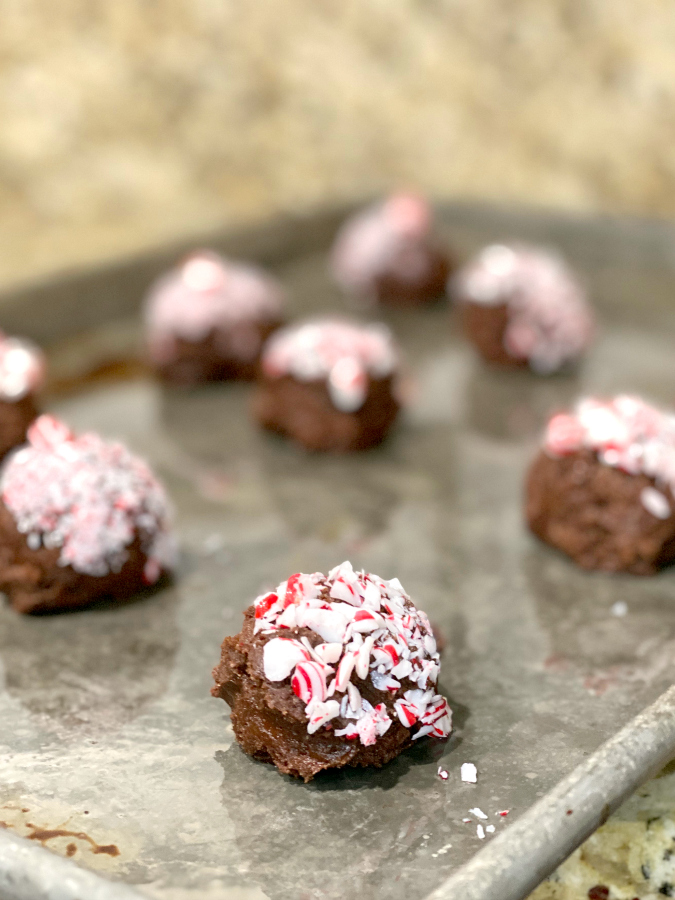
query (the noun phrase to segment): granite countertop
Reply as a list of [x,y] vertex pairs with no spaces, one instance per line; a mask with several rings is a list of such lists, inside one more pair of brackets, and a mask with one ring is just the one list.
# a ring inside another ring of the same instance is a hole
[[583,845],[546,881],[530,896],[529,900],[660,900],[664,897],[675,896],[675,772],[671,763],[660,777],[648,783],[623,805],[620,810]]

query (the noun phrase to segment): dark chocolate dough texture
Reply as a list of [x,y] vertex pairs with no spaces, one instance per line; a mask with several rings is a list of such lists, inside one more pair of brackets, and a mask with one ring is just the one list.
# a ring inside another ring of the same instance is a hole
[[359,409],[353,412],[341,412],[332,403],[325,379],[307,382],[296,380],[291,374],[277,378],[262,377],[253,399],[253,415],[260,425],[266,429],[284,436],[310,451],[329,451],[341,453],[368,449],[381,443],[394,423],[399,411],[399,404],[394,395],[392,378],[370,379],[365,401]]
[[[655,480],[643,474],[631,474],[601,463],[594,451],[584,449],[556,459],[541,451],[533,464],[527,478],[526,518],[532,531],[545,542],[564,552],[585,569],[651,575],[675,559],[675,513],[664,519],[655,517],[641,503],[641,493],[646,488],[655,489]],[[675,499],[669,490],[671,510],[675,510]]]

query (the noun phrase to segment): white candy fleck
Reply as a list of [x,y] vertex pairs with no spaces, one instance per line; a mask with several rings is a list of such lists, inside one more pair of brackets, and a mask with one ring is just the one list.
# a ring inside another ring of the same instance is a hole
[[44,382],[46,367],[45,360],[41,350],[30,341],[18,338],[8,337],[0,331],[0,399],[10,402],[17,402],[25,396],[38,390]]
[[640,497],[643,507],[652,515],[658,519],[664,520],[669,518],[671,514],[671,506],[664,494],[649,486],[642,489]]
[[462,781],[466,783],[477,783],[477,767],[472,763],[463,763],[460,768],[460,776]]
[[485,832],[483,827],[480,823],[477,826],[477,835],[479,839],[483,840],[485,837]]
[[289,639],[274,638],[265,644],[263,652],[263,663],[265,676],[269,681],[276,682],[282,681],[290,676],[299,662],[310,660],[310,655],[307,649],[298,641]]
[[478,818],[484,820],[488,818],[488,817],[480,808],[476,807],[469,810],[469,812]]
[[485,831],[488,833],[494,833],[495,831],[495,826],[491,824],[486,826]]
[[627,614],[628,610],[628,604],[624,601],[617,601],[612,605],[611,610],[612,614],[617,617],[623,617]]

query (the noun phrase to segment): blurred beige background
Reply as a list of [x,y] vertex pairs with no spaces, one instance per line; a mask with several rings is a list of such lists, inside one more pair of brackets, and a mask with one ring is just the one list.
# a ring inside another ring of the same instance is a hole
[[8,284],[240,220],[372,194],[398,184],[414,185],[440,198],[471,198],[585,210],[670,216],[675,207],[675,27],[672,4],[662,0],[398,0],[115,0],[109,3],[74,0],[4,0],[0,6],[0,282]]

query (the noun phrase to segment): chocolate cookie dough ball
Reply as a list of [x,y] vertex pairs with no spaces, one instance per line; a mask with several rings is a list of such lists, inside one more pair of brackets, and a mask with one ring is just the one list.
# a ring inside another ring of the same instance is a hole
[[378,302],[395,306],[419,306],[436,300],[443,294],[450,267],[448,256],[437,246],[432,233],[432,212],[428,203],[417,195],[401,193],[363,211],[346,222],[338,234],[331,254],[331,267],[334,278],[343,290],[365,301]]
[[165,492],[145,463],[131,454],[122,444],[105,442],[97,434],[87,433],[76,438],[64,424],[50,416],[40,416],[28,430],[28,444],[9,456],[0,473],[0,587],[18,612],[39,613],[84,606],[101,597],[123,599],[158,581],[162,573],[171,568],[175,551],[169,525],[170,514]]
[[232,709],[231,720],[236,738],[245,753],[276,765],[280,771],[309,781],[321,770],[351,766],[382,766],[425,734],[444,740],[451,732],[451,712],[445,698],[435,690],[441,664],[427,616],[415,607],[396,577],[388,582],[371,573],[355,572],[347,561],[327,573],[295,574],[270,593],[261,596],[245,611],[242,632],[223,641],[221,659],[213,673],[215,682],[212,694],[225,700]]
[[0,332],[0,460],[11,450],[24,443],[28,427],[38,415],[35,396],[44,383],[46,367],[44,358],[40,349],[30,341],[14,337],[9,337]]
[[252,379],[255,375],[261,349],[266,338],[282,323],[283,292],[275,280],[256,267],[227,260],[210,251],[202,251],[191,256],[178,267],[158,280],[150,291],[145,304],[145,318],[149,357],[161,378],[169,382],[184,384],[231,379]]
[[621,395],[610,401],[582,399],[572,413],[556,415],[549,422],[543,449],[535,460],[528,475],[526,514],[530,529],[543,540],[566,553],[583,568],[650,575],[675,558],[675,415],[664,413],[636,397]]
[[308,450],[345,452],[365,449],[382,442],[396,418],[400,406],[396,398],[398,367],[398,353],[388,329],[382,324],[365,325],[340,319],[320,319],[306,322],[280,330],[267,343],[262,356],[262,372],[253,405],[254,416],[263,427],[287,436]]
[[587,348],[593,337],[593,317],[583,288],[561,257],[545,249],[523,245],[507,245],[495,244],[485,248],[453,277],[449,286],[450,295],[460,304],[466,334],[487,362],[510,367],[528,367],[538,374],[550,374],[576,361]]

